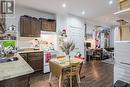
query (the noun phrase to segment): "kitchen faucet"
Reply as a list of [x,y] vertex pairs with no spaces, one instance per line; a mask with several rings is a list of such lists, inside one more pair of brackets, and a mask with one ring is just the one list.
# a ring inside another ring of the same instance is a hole
[[0,46],[0,57],[5,57],[9,54],[13,54],[16,53],[16,49],[17,51],[16,47],[15,47],[11,45],[9,47],[5,48],[1,45]]
[[5,57],[6,55],[4,48],[0,43],[0,57]]

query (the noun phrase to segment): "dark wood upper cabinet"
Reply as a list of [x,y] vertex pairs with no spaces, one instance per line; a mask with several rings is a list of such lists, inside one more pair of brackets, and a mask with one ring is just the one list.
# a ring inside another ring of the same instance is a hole
[[41,26],[41,30],[43,31],[56,32],[56,20],[50,19],[46,19],[40,18]]
[[21,16],[20,21],[20,36],[25,37],[40,37],[40,29],[41,27],[40,22],[37,18],[33,18],[28,16]]
[[31,17],[25,16],[21,16],[20,19],[20,36],[24,37],[28,37],[31,36]]
[[23,15],[25,16],[21,16],[20,19],[20,36],[25,37],[40,37],[40,31],[41,31],[56,32],[56,20],[52,19],[46,19],[40,18],[38,19],[34,17],[29,17],[31,16]]
[[32,18],[31,21],[31,34],[36,37],[40,37],[40,30],[41,32],[40,27],[41,29],[40,21],[36,18]]

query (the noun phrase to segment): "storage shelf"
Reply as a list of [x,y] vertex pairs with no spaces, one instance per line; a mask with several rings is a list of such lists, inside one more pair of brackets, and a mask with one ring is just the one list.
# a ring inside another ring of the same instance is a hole
[[123,10],[122,10],[115,13],[113,13],[123,19],[129,23],[130,23],[130,8],[127,9]]

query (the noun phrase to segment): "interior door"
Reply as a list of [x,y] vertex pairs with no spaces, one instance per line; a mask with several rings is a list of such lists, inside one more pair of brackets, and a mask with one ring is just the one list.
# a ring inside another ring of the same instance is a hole
[[75,48],[70,54],[70,56],[75,56],[77,52],[80,52],[84,58],[84,29],[77,27],[70,26],[68,32],[68,37],[69,41],[73,41],[75,44]]

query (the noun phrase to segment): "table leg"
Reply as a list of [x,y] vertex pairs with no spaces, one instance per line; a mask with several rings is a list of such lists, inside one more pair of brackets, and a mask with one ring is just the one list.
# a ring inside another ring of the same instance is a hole
[[59,81],[59,87],[61,87],[61,86],[62,74],[60,74]]

